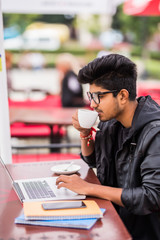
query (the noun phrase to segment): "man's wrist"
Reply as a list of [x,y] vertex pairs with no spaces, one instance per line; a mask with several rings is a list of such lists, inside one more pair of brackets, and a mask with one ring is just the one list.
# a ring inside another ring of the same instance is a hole
[[85,137],[89,135],[91,131],[91,129],[85,129],[87,130],[80,131],[80,135],[83,137]]

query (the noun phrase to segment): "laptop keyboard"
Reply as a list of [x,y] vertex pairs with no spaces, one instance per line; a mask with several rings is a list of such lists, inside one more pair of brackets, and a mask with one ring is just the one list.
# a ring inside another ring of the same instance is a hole
[[43,181],[36,181],[26,182],[22,183],[30,199],[48,198],[51,198],[56,196],[53,191],[45,180]]

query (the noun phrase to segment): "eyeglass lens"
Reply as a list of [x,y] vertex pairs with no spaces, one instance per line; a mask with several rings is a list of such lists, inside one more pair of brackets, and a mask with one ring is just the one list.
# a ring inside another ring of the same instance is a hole
[[93,98],[93,101],[97,104],[99,104],[99,97],[97,93],[93,93],[87,92],[87,93],[90,103]]

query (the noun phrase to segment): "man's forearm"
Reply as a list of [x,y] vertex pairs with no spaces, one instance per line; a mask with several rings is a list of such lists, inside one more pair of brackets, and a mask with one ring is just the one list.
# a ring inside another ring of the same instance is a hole
[[83,156],[88,156],[92,154],[94,150],[94,140],[89,141],[89,146],[88,143],[88,139],[81,139],[81,151]]
[[56,183],[58,188],[64,187],[69,189],[79,194],[83,194],[88,196],[92,196],[109,200],[117,204],[118,205],[123,206],[123,204],[121,200],[122,190],[121,188],[117,188],[106,186],[104,186],[87,182],[81,178],[76,174],[74,174],[69,176],[63,175],[59,176],[57,179]]
[[86,195],[94,196],[99,198],[103,198],[104,199],[109,200],[117,204],[117,205],[124,206],[121,200],[122,190],[121,188],[117,188],[106,186],[91,184],[90,183],[87,189]]

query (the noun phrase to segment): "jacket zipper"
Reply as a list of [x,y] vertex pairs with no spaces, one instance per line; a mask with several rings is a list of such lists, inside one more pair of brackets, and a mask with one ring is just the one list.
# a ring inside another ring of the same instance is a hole
[[130,151],[129,166],[129,176],[128,174],[129,178],[129,186],[127,187],[130,187],[131,183],[131,169],[132,161],[133,159],[136,146],[136,143],[135,142],[131,142],[130,145]]

